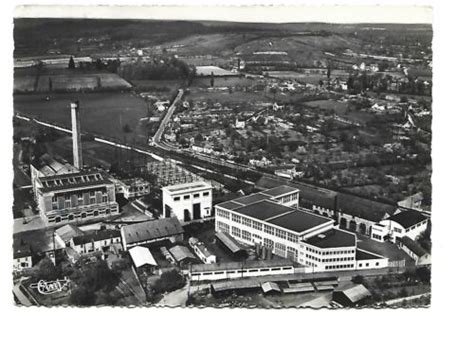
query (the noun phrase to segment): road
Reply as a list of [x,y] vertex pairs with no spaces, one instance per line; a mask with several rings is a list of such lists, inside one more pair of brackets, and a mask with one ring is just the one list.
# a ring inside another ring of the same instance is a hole
[[176,108],[177,103],[180,101],[184,93],[184,89],[179,89],[176,97],[169,108],[160,125],[158,129],[152,139],[152,145],[159,144],[162,136],[167,124],[168,123]]

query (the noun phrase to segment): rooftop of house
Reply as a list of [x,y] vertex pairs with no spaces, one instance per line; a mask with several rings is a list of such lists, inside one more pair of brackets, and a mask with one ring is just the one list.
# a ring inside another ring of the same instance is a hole
[[74,245],[81,245],[95,241],[95,242],[119,237],[121,236],[120,231],[121,230],[111,229],[103,229],[101,230],[89,231],[85,231],[84,234],[76,236],[72,238]]
[[60,250],[65,248],[65,244],[63,240],[55,233],[53,229],[49,229],[45,230],[38,230],[15,233],[13,236],[13,244],[14,254],[16,257],[18,249],[18,255],[21,255],[27,252],[28,247],[31,253],[32,254],[39,254],[54,250]]
[[411,210],[406,210],[392,216],[387,219],[398,223],[403,227],[406,228],[409,228],[419,223],[428,219],[429,218],[419,212]]
[[303,241],[306,243],[315,246],[319,248],[329,248],[352,247],[356,247],[356,238],[355,234],[337,229],[334,228],[330,230],[320,233],[309,238]]

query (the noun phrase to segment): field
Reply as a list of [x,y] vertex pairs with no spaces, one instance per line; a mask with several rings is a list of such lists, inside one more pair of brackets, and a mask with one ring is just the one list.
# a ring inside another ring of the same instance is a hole
[[40,75],[37,79],[34,75],[16,75],[14,79],[14,92],[19,93],[26,93],[35,92],[46,93],[52,90],[54,92],[77,91],[114,90],[122,90],[131,88],[130,84],[116,74],[108,73],[84,74],[81,73],[77,74],[66,73],[62,74],[50,74],[48,73]]
[[[147,112],[147,108],[146,104],[142,99],[131,93],[119,92],[104,92],[102,93],[81,93],[18,95],[14,95],[14,107],[15,111],[28,115],[37,116],[40,120],[49,121],[70,128],[70,102],[76,100],[80,101],[81,125],[83,131],[105,136],[123,141],[126,139],[131,142],[140,143],[145,144],[147,140],[143,127],[139,122],[140,118],[144,117]],[[131,132],[124,132],[124,128],[127,124]],[[50,100],[46,101],[46,96],[50,96]]]
[[219,76],[228,76],[237,75],[237,74],[227,70],[221,68],[216,66],[197,66],[196,69],[196,76],[211,76],[212,73],[215,77]]
[[197,89],[191,89],[189,93],[186,98],[187,99],[195,101],[205,101],[209,100],[222,103],[235,104],[245,103],[260,102],[270,102],[270,96],[267,97],[264,93],[254,93],[240,92],[238,91],[230,93],[225,91],[213,91],[209,92],[205,90]]
[[182,82],[179,80],[132,80],[131,82],[134,87],[136,91],[155,91],[164,92],[164,94],[169,94],[170,96],[181,86]]
[[347,103],[333,100],[315,100],[313,101],[305,102],[304,104],[309,107],[318,108],[326,110],[334,110],[337,114],[342,116],[345,112],[347,108]]

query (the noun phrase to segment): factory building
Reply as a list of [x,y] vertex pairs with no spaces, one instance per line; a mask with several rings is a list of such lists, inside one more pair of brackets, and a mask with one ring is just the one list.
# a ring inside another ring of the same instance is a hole
[[81,171],[75,173],[36,177],[34,186],[36,198],[41,217],[47,225],[56,225],[74,222],[83,223],[101,217],[103,218],[119,214],[119,208],[115,198],[115,189],[114,185],[105,174],[97,171]]
[[371,238],[381,242],[389,240],[390,242],[396,243],[406,236],[415,241],[427,228],[429,218],[418,211],[411,210],[407,210],[393,215],[388,218],[383,220],[378,223],[373,225],[371,229]]
[[212,208],[212,185],[202,181],[200,182],[195,182],[173,185],[162,188],[163,196],[163,213],[165,218],[167,217],[176,216],[181,221],[186,221],[197,220],[211,216]]
[[[350,270],[356,270],[357,237],[352,233],[338,229],[333,220],[298,208],[299,191],[296,189],[285,186],[242,197],[216,205],[215,210],[215,226],[217,234],[228,233],[239,242],[249,245],[261,245],[280,257],[286,258],[312,269],[312,272]],[[282,195],[281,191],[287,193]]]

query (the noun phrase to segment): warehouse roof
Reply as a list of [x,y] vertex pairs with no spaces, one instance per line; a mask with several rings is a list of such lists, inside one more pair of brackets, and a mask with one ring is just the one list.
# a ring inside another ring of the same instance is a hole
[[260,192],[273,197],[278,197],[282,195],[298,192],[299,190],[298,188],[292,187],[286,185],[283,185],[276,187],[266,190],[262,192]]
[[211,286],[214,292],[227,291],[237,290],[242,289],[256,289],[261,287],[259,286],[261,286],[259,281],[254,279],[241,279],[237,280],[233,280],[213,283]]
[[130,225],[126,225],[121,228],[126,244],[132,244],[155,239],[170,237],[170,236],[182,234],[184,231],[177,218],[172,216],[171,218],[167,218],[148,221]]
[[390,220],[398,223],[405,228],[410,228],[410,227],[428,219],[428,218],[419,212],[410,210],[406,210],[408,211],[403,211],[388,218],[388,220]]
[[364,250],[358,249],[356,251],[356,260],[368,260],[377,259],[381,259],[384,257]]
[[406,247],[416,255],[419,257],[423,256],[424,255],[429,253],[423,249],[418,243],[407,236],[405,236],[401,238],[401,243],[406,246]]
[[275,218],[269,219],[266,221],[268,222],[281,227],[297,232],[302,232],[315,227],[333,221],[331,219],[324,217],[311,213],[300,210],[295,210],[289,213]]
[[264,268],[287,267],[293,267],[293,261],[286,259],[275,259],[271,260],[260,260],[240,262],[228,262],[222,263],[204,264],[192,265],[192,272],[209,272],[230,270],[251,269]]
[[333,229],[324,232],[311,237],[305,240],[304,242],[311,245],[315,246],[319,248],[327,248],[350,247],[356,245],[356,238],[355,234],[337,229]]
[[240,208],[234,209],[234,211],[247,216],[255,218],[261,220],[266,220],[279,215],[291,212],[295,209],[290,208],[274,202],[267,200],[247,205]]
[[151,253],[148,248],[140,246],[136,246],[130,249],[129,248],[129,253],[135,266],[138,268],[145,265],[157,266],[156,260],[153,257]]
[[342,292],[347,298],[347,299],[353,303],[356,303],[362,300],[367,297],[371,296],[371,294],[367,288],[365,288],[365,286],[361,284],[351,284],[338,289],[336,289],[335,292]]
[[220,240],[231,252],[235,254],[237,252],[245,250],[246,249],[242,248],[238,242],[226,232],[215,233],[216,238]]

